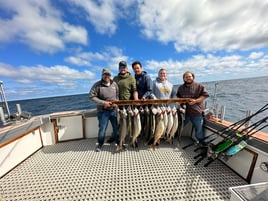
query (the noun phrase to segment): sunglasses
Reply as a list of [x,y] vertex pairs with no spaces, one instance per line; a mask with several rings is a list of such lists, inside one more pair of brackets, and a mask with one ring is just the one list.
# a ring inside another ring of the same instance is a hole
[[105,73],[101,76],[108,77],[112,75],[108,73]]

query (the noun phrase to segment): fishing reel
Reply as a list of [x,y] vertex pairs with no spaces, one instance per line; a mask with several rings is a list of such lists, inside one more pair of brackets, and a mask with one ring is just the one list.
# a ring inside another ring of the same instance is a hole
[[208,144],[207,154],[207,158],[210,158],[214,160],[215,159],[218,157],[218,153],[217,155],[214,150],[215,145],[211,143]]

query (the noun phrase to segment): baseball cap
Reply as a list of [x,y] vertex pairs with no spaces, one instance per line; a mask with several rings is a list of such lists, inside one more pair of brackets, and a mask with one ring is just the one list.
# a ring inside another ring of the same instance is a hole
[[124,61],[120,61],[119,64],[119,68],[123,68],[127,67],[127,63]]
[[111,72],[107,69],[103,69],[102,71],[102,75],[104,75],[111,76]]

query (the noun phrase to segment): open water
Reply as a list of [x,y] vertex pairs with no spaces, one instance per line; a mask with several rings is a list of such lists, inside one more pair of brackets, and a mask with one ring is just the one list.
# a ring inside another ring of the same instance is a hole
[[[225,120],[234,122],[240,120],[246,116],[246,111],[250,109],[253,113],[263,106],[268,103],[268,75],[263,77],[249,78],[230,80],[207,82],[203,82],[203,83],[209,92],[210,96],[207,100],[207,107],[212,107],[214,101],[220,106],[225,106]],[[95,108],[95,104],[89,101],[87,92],[86,94],[70,95],[66,96],[52,97],[25,100],[9,101],[8,103],[11,114],[16,112],[16,104],[19,103],[23,111],[31,112],[33,116],[38,115],[49,114],[54,112],[91,109]],[[267,112],[260,116],[268,116],[268,111],[264,111]],[[216,95],[215,97],[215,86],[216,85]]]

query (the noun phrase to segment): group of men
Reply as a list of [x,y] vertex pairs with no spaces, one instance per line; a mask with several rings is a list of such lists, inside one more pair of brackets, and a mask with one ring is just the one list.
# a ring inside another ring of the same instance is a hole
[[136,61],[132,63],[132,69],[135,74],[133,77],[129,71],[126,61],[119,61],[119,74],[112,79],[111,71],[107,69],[103,69],[102,74],[102,78],[93,85],[89,93],[89,99],[97,104],[97,115],[99,124],[98,137],[98,143],[96,147],[97,152],[101,151],[105,138],[105,133],[110,120],[113,131],[112,137],[107,141],[110,143],[114,141],[118,146],[119,142],[119,134],[118,134],[116,105],[111,102],[117,100],[136,100],[155,99],[178,98],[190,98],[190,101],[186,104],[184,125],[191,121],[194,127],[196,140],[200,143],[204,145],[204,137],[202,129],[203,127],[203,117],[202,113],[204,109],[204,101],[209,95],[205,87],[200,83],[194,81],[195,77],[193,73],[187,70],[183,75],[183,79],[184,83],[175,91],[174,86],[167,79],[167,74],[165,69],[161,68],[158,73],[158,77],[153,81],[147,72],[143,70],[142,65],[140,61]]

